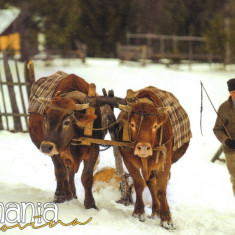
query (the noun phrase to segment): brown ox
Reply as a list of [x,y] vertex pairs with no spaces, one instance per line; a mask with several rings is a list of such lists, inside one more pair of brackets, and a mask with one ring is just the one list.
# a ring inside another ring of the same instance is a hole
[[[152,199],[152,218],[156,218],[156,216],[160,216],[162,226],[167,229],[174,229],[167,201],[166,194],[167,183],[169,176],[171,164],[175,162],[184,154],[188,147],[189,142],[185,143],[177,150],[173,151],[172,127],[167,115],[168,107],[162,107],[161,101],[155,96],[147,91],[142,90],[136,97],[143,100],[127,106],[119,106],[123,110],[118,117],[123,121],[124,125],[119,134],[119,139],[127,127],[126,133],[127,131],[129,140],[134,143],[134,149],[120,147],[120,151],[126,166],[134,182],[134,186],[136,193],[136,200],[134,210],[132,215],[141,221],[145,220],[144,202],[143,201],[142,194],[146,183],[150,191]],[[167,148],[164,151],[164,146]]]
[[[92,208],[96,208],[95,202],[92,194],[93,170],[95,164],[99,153],[99,146],[92,144],[89,146],[77,146],[71,145],[71,141],[73,138],[77,138],[83,135],[83,127],[80,125],[86,125],[95,119],[94,124],[94,128],[100,128],[101,124],[100,109],[96,109],[96,115],[89,115],[85,114],[85,111],[78,111],[79,107],[78,100],[74,95],[66,97],[66,94],[71,94],[71,92],[75,90],[87,94],[89,85],[86,81],[79,77],[73,74],[65,77],[59,84],[54,93],[54,94],[58,94],[58,90],[63,95],[53,96],[49,103],[45,104],[45,110],[44,115],[36,113],[30,113],[29,120],[29,130],[30,136],[35,145],[44,153],[51,157],[54,165],[57,184],[54,198],[56,202],[62,202],[76,198],[76,189],[74,181],[74,174],[78,171],[80,163],[84,161],[84,167],[81,178],[83,186],[85,190],[85,196],[84,205],[86,209]],[[96,131],[92,133],[94,138],[102,138],[102,135],[101,131]]]

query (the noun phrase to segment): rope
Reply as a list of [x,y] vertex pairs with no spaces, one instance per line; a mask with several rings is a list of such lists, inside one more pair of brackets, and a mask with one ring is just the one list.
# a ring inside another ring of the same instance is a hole
[[202,128],[202,119],[203,105],[203,85],[201,81],[201,101],[200,116],[200,126],[201,134],[203,137]]
[[207,92],[202,82],[200,82],[201,84],[201,86],[205,92],[213,108],[215,112],[219,118],[227,134],[230,139],[232,139],[230,134],[225,125],[224,122],[216,110]]
[[[135,142],[134,140],[133,142],[131,137],[129,125],[128,126],[128,136],[130,140],[131,143],[136,143],[138,139],[140,134],[140,130],[142,125],[144,115],[145,114],[141,113],[141,117],[140,124],[138,129],[137,136]],[[130,122],[130,111],[128,114],[128,125]]]

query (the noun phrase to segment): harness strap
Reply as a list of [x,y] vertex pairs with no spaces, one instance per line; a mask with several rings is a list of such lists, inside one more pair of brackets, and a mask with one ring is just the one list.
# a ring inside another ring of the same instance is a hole
[[[160,135],[159,146],[163,145],[162,144],[163,128],[161,125],[160,130]],[[155,161],[156,165],[159,159],[160,151],[158,151],[156,155],[156,159]]]
[[[131,143],[136,143],[137,142],[139,137],[142,124],[144,115],[145,114],[141,113],[141,117],[140,124],[138,129],[137,136],[135,141],[132,141],[130,130],[129,124],[128,127],[128,135]],[[130,123],[130,113],[128,113],[128,123]]]

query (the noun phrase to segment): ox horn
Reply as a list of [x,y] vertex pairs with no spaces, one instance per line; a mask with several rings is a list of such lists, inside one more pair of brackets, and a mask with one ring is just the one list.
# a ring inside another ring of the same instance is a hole
[[163,107],[157,108],[157,111],[161,113],[165,113],[165,114],[172,108],[170,106],[167,106]]
[[119,109],[121,110],[129,113],[131,111],[131,107],[127,105],[118,104]]
[[79,102],[80,103],[82,104],[76,104],[76,108],[74,109],[78,110],[82,110],[86,109],[90,107],[89,103],[85,103],[87,98],[87,95],[85,93],[78,91],[73,91],[62,95],[62,97],[70,98],[75,100]]
[[80,103],[84,104],[86,102],[87,96],[85,93],[78,91],[73,91],[62,95],[62,97],[71,98],[78,101]]
[[129,99],[135,99],[135,94],[133,90],[132,89],[128,89],[127,92],[126,98]]
[[87,104],[76,104],[76,108],[77,112],[78,110],[82,110],[86,109],[90,107],[89,103],[85,103]]

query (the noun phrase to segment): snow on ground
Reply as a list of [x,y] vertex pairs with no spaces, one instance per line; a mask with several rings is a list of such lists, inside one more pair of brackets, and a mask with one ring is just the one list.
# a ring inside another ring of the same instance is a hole
[[[235,234],[235,202],[228,173],[225,164],[221,162],[211,163],[211,159],[218,148],[220,144],[214,136],[212,131],[216,116],[204,93],[203,130],[203,137],[200,132],[200,81],[203,82],[216,108],[228,97],[226,81],[234,76],[233,67],[226,71],[215,65],[210,66],[195,64],[189,69],[188,65],[182,65],[169,68],[163,65],[152,64],[142,67],[137,63],[126,63],[121,65],[117,59],[88,59],[85,65],[78,60],[68,61],[55,60],[51,65],[46,67],[43,62],[37,61],[35,65],[36,78],[49,75],[59,70],[76,74],[82,77],[90,83],[95,83],[97,87],[97,92],[101,94],[102,88],[113,89],[116,96],[124,97],[128,88],[135,90],[151,85],[172,92],[178,99],[188,113],[190,118],[193,136],[188,150],[182,159],[172,166],[171,178],[168,184],[168,200],[176,230],[172,231],[171,234],[183,235],[210,234],[220,235],[224,234],[229,235]],[[1,161],[0,168],[0,184],[1,190],[0,201],[5,204],[9,202],[33,202],[36,206],[37,202],[45,203],[52,200],[55,189],[55,181],[53,165],[49,157],[41,154],[33,144],[27,134],[18,133],[14,134],[4,131],[0,131],[0,140]],[[81,168],[76,176],[76,182],[78,199],[59,205],[59,219],[65,222],[70,222],[77,217],[81,223],[92,217],[92,221],[86,225],[71,227],[63,227],[59,225],[53,228],[44,228],[37,230],[27,228],[22,231],[15,229],[7,231],[7,234],[63,234],[93,234],[97,233],[108,234],[169,234],[167,230],[160,227],[160,219],[152,220],[147,218],[144,223],[132,217],[133,206],[126,207],[115,203],[120,197],[118,190],[108,185],[98,193],[94,190],[94,196],[99,210],[85,210],[83,205],[84,191],[80,181]],[[111,148],[107,151],[101,153],[101,160],[99,168],[106,166],[115,166]],[[146,188],[144,194],[146,216],[151,215],[151,196]]]

